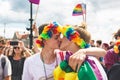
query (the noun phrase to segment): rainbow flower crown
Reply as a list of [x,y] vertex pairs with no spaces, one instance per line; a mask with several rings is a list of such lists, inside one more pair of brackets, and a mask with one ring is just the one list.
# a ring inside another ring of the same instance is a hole
[[54,23],[50,23],[49,25],[45,26],[41,34],[39,35],[37,40],[36,41],[37,46],[39,47],[43,47],[44,46],[42,41],[43,39],[46,40],[51,38],[53,33],[54,34],[60,33],[61,29],[60,25],[56,22],[52,22]]
[[71,27],[73,26],[67,25],[63,27],[61,31],[61,32],[65,37],[71,41],[72,41],[77,44],[80,48],[88,48],[89,46],[81,37],[80,39],[80,35],[77,31],[73,30],[75,29]]
[[120,40],[117,40],[115,43],[114,47],[114,51],[115,53],[120,55]]

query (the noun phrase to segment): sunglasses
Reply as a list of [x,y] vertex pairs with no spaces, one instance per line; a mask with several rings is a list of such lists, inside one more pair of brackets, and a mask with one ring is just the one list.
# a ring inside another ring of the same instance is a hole
[[17,47],[12,47],[15,49],[20,49],[20,47],[16,46]]
[[117,34],[113,37],[115,37],[116,40],[118,36]]
[[120,35],[120,34],[115,34],[115,36],[114,36],[116,40],[117,40],[117,39]]
[[0,45],[0,49],[3,49],[5,47],[1,46]]

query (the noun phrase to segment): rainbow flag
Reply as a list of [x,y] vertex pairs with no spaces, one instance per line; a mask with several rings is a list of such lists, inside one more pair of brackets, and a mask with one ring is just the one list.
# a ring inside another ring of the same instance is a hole
[[39,4],[40,0],[29,0],[29,2],[35,4]]
[[55,68],[53,73],[54,79],[55,80],[103,80],[103,78],[99,70],[99,69],[94,60],[88,58],[88,55],[85,60],[82,64],[79,70],[77,71],[79,72],[76,72],[69,66],[68,61],[71,54],[72,56],[72,53],[70,52],[66,52],[65,60],[61,61],[60,65],[59,65]]
[[[98,72],[97,71],[97,75],[95,71],[96,69],[93,69],[97,67],[91,66],[91,64],[89,61],[85,61],[81,66],[78,72],[73,71],[73,69],[69,66],[67,61],[65,60],[63,61],[62,61],[58,67],[56,67],[53,73],[54,77],[54,80],[103,80],[103,79],[100,73]],[[94,65],[93,62],[92,64]]]
[[72,14],[73,16],[77,16],[82,15],[86,13],[86,4],[82,3],[81,4],[77,4],[74,9]]

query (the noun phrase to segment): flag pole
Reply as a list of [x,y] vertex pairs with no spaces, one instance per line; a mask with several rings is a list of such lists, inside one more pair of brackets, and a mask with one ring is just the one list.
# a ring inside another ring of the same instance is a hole
[[85,23],[86,21],[86,17],[87,11],[86,13],[87,9],[87,5],[85,3],[86,8],[85,6]]
[[83,23],[85,21],[84,14],[82,14],[83,18]]
[[30,44],[29,42],[30,49],[32,49],[33,41],[33,33],[32,26],[33,22],[32,15],[32,3],[30,3],[30,20],[29,18],[30,24],[30,36],[29,34]]
[[34,24],[36,21],[36,20],[39,8],[39,4],[37,7],[36,14],[34,20]]

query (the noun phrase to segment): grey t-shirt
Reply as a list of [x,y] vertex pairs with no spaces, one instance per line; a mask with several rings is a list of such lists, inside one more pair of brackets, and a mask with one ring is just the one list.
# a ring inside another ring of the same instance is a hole
[[[0,56],[0,80],[3,80],[3,76],[6,77],[7,76],[11,76],[12,73],[11,68],[11,64],[7,57],[2,54]],[[4,71],[1,64],[1,62],[2,57],[3,57],[5,57],[6,61],[4,68]]]

